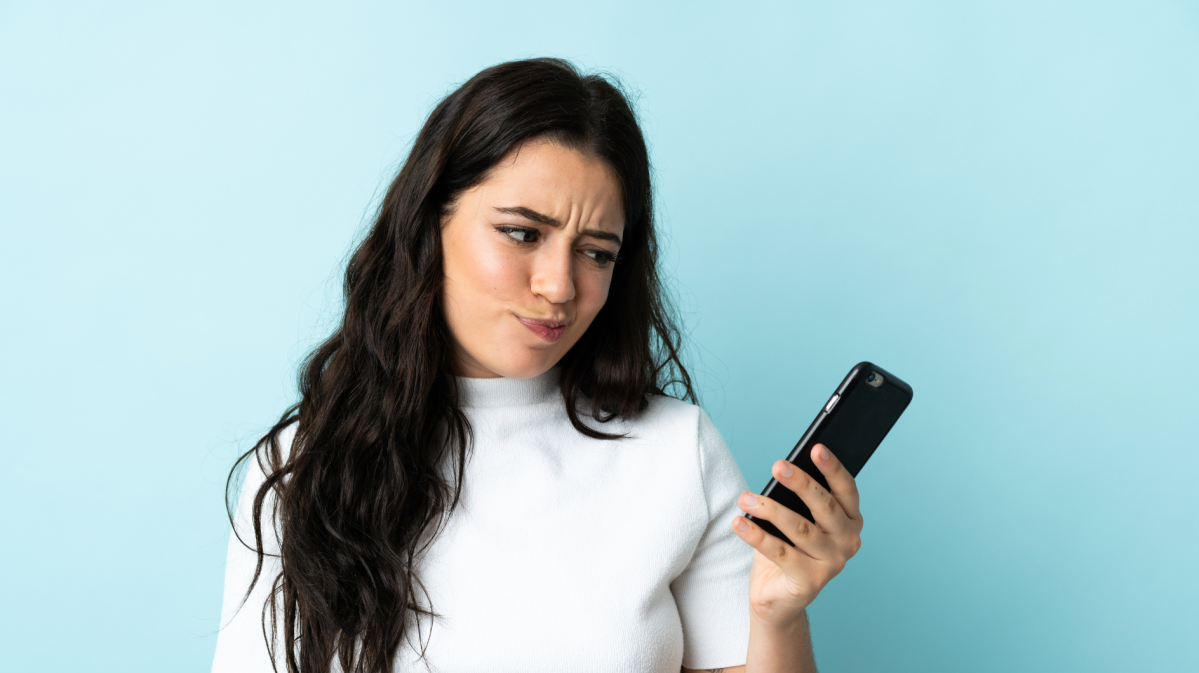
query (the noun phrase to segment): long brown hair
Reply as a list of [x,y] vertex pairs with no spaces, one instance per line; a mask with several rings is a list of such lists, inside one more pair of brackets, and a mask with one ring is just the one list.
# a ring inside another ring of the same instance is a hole
[[[281,570],[263,612],[264,631],[273,660],[283,646],[288,673],[328,673],[335,658],[343,672],[390,673],[399,647],[419,632],[420,618],[434,614],[416,572],[419,557],[458,502],[471,439],[469,422],[459,403],[449,331],[440,309],[443,275],[440,230],[447,207],[462,192],[479,183],[507,152],[530,138],[548,138],[606,161],[620,178],[626,224],[620,258],[614,270],[607,301],[584,335],[560,362],[561,391],[571,423],[579,432],[594,438],[617,438],[585,424],[580,415],[602,423],[642,412],[651,396],[674,393],[694,401],[690,378],[680,359],[680,336],[658,275],[649,160],[645,142],[627,98],[604,76],[580,74],[571,64],[551,58],[503,63],[480,72],[440,102],[431,113],[380,206],[375,223],[349,261],[344,283],[345,311],[340,327],[307,358],[299,374],[300,402],[287,410],[266,436],[238,460],[227,482],[227,507],[234,522],[236,473],[254,455],[267,476],[253,498],[254,545],[259,560],[250,588],[263,578],[263,508],[275,520],[280,537]],[[294,421],[299,423],[289,452],[283,451],[279,434]]]

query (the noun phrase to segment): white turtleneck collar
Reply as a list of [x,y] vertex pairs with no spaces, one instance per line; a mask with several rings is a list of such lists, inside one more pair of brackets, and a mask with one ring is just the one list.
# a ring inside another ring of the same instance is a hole
[[461,398],[460,402],[463,407],[510,407],[544,403],[560,399],[559,378],[560,368],[554,367],[543,374],[530,379],[498,378],[475,378],[457,377]]

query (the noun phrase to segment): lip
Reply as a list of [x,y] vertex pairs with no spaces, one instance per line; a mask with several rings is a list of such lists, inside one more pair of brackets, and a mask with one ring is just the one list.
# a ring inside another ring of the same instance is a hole
[[527,328],[541,339],[551,344],[557,342],[563,334],[567,325],[569,324],[569,320],[539,320],[522,318],[518,316],[517,319]]

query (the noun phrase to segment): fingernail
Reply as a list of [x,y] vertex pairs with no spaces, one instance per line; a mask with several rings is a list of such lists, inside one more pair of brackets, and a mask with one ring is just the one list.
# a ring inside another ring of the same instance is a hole
[[757,497],[748,493],[744,493],[740,497],[741,506],[747,508],[751,508],[757,505],[758,499]]
[[822,446],[816,448],[813,452],[817,460],[827,460],[828,456],[827,450]]
[[780,474],[785,478],[791,477],[794,473],[793,469],[789,463],[784,462],[780,470]]
[[743,517],[738,517],[734,523],[734,527],[738,530],[743,532],[748,531],[750,527],[748,521]]

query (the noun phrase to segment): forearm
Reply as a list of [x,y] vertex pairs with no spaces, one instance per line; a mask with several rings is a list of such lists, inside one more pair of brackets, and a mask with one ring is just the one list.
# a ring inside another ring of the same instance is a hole
[[768,624],[752,616],[747,662],[745,668],[746,673],[816,673],[816,666],[812,649],[807,617],[805,610],[795,620],[785,625]]

